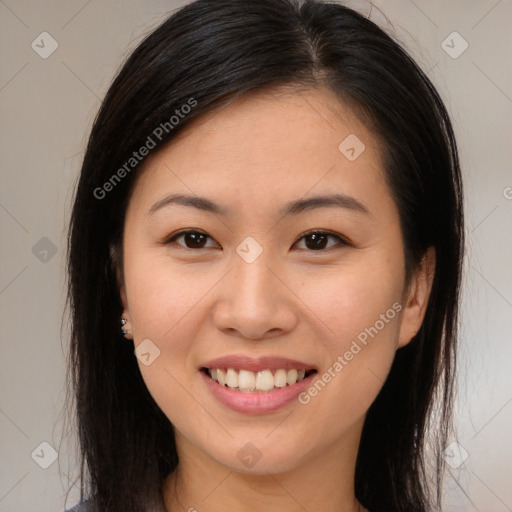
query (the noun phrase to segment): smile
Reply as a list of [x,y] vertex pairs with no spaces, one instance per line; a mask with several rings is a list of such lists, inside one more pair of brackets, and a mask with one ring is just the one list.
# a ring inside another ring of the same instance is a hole
[[203,368],[203,371],[209,375],[212,379],[220,384],[236,391],[246,393],[257,393],[274,392],[281,388],[288,386],[292,386],[315,372],[317,370],[295,369],[287,369],[282,368],[273,371],[269,369],[255,372],[250,370],[229,368]]
[[211,396],[221,405],[239,413],[248,414],[264,414],[281,409],[297,400],[300,393],[310,386],[319,369],[302,361],[273,356],[256,358],[251,358],[240,354],[218,358],[204,363],[198,368],[198,372]]

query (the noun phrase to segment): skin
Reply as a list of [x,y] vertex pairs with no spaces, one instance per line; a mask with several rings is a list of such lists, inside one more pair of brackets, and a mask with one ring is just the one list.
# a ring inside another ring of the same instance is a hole
[[[129,201],[124,228],[123,267],[118,272],[125,319],[136,347],[147,338],[159,348],[160,356],[147,366],[138,361],[144,381],[155,400],[174,426],[180,465],[164,482],[164,495],[167,511],[279,510],[285,512],[312,510],[351,512],[361,510],[354,493],[354,468],[365,414],[384,383],[397,349],[408,343],[421,326],[430,293],[436,254],[431,248],[409,283],[405,283],[404,253],[397,209],[385,182],[377,138],[326,88],[276,91],[246,95],[216,113],[194,121],[176,140],[148,158]],[[250,416],[230,410],[212,397],[198,371],[207,360],[231,354],[272,355],[297,359],[317,366],[320,375],[348,350],[358,334],[374,324],[396,302],[403,307],[306,406],[296,400],[275,412]],[[354,197],[368,209],[368,213],[330,206],[284,217],[277,210],[289,201],[335,191]],[[148,215],[151,206],[173,192],[203,196],[231,210],[229,217],[179,205],[168,205]],[[331,230],[350,240],[349,246],[330,236],[318,251],[302,235],[311,230]],[[365,143],[365,149],[355,161],[349,161],[337,147],[351,133]],[[255,262],[247,263],[235,250],[250,235],[264,250]],[[164,244],[172,233],[191,228],[207,234],[201,249],[183,237]],[[248,441],[257,447],[262,457],[249,469],[236,456]]]

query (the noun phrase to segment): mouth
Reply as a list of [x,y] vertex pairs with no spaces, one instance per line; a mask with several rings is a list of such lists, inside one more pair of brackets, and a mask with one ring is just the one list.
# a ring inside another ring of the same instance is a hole
[[294,368],[289,369],[283,368],[273,369],[265,369],[258,371],[234,368],[215,368],[202,367],[201,370],[207,377],[216,382],[221,386],[226,387],[234,391],[244,393],[272,393],[286,387],[291,387],[318,372],[316,369]]
[[243,355],[234,355],[216,359],[203,363],[198,372],[211,396],[221,405],[239,413],[248,414],[263,414],[273,412],[292,404],[305,389],[310,386],[318,371],[315,367],[301,361],[277,357],[270,357],[250,358]]

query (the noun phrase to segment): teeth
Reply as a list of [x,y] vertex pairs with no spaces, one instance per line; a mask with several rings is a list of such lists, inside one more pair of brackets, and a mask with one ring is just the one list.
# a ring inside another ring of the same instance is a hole
[[238,376],[237,372],[233,369],[229,368],[227,371],[226,376],[226,383],[228,387],[233,388],[237,388],[238,386]]
[[282,369],[280,369],[275,372],[274,379],[274,386],[279,388],[282,387],[286,386],[287,382],[287,374],[286,370]]
[[253,372],[244,370],[240,370],[238,378],[240,390],[254,390],[256,387],[256,380]]
[[298,373],[296,369],[290,369],[292,370],[288,370],[287,377],[287,383],[290,385],[295,384],[293,383],[297,382]]
[[256,380],[256,389],[262,391],[268,391],[274,388],[274,378],[270,370],[265,370],[257,372]]
[[305,369],[292,369],[288,370],[284,369],[277,369],[273,375],[270,369],[255,372],[244,370],[240,370],[229,368],[225,370],[220,368],[212,368],[207,370],[212,379],[217,381],[223,386],[227,386],[232,389],[236,389],[243,392],[266,392],[294,384],[304,379],[306,373]]

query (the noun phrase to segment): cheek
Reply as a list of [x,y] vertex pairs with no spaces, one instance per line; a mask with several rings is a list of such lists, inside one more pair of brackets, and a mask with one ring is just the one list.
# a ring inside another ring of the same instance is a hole
[[372,258],[367,255],[359,259],[326,271],[313,273],[309,276],[301,276],[298,295],[320,321],[325,335],[320,339],[325,339],[329,353],[334,357],[350,348],[351,341],[355,339],[362,333],[361,338],[364,342],[364,332],[377,324],[377,330],[382,332],[382,338],[393,340],[397,330],[398,321],[396,307],[393,310],[393,304],[401,299],[402,277],[399,265],[392,265],[383,258]]
[[[214,286],[218,278],[217,274],[207,270],[207,265],[196,264],[188,266],[182,265],[178,268],[170,263],[168,258],[163,254],[155,256],[139,256],[127,260],[125,275],[130,312],[135,332],[136,340],[147,338],[158,340],[162,342],[167,339],[172,339],[175,347],[179,349],[185,324],[190,329],[191,325],[189,319],[200,311],[202,300]],[[189,338],[194,331],[187,330]]]
[[201,326],[200,316],[206,314],[205,310],[207,303],[202,299],[213,286],[215,278],[202,275],[195,269],[192,276],[192,265],[189,272],[179,272],[166,261],[161,258],[141,259],[131,261],[132,265],[126,274],[127,291],[129,298],[130,313],[134,328],[134,337],[136,347],[148,338],[157,348],[158,356],[147,366],[139,358],[138,363],[144,381],[150,393],[158,405],[176,427],[188,430],[193,429],[190,418],[204,418],[204,411],[197,401],[190,398],[196,395],[196,390],[190,388],[191,374],[196,371],[191,355],[194,349],[194,340],[198,339]]
[[317,379],[302,398],[303,405],[311,403],[311,421],[315,415],[327,418],[327,426],[332,421],[333,432],[339,429],[337,422],[350,421],[362,415],[374,400],[385,381],[395,356],[400,324],[402,276],[399,258],[396,265],[392,265],[384,258],[375,258],[372,263],[362,257],[360,262],[337,269],[320,279],[302,279],[300,295],[310,310],[321,320],[316,337],[321,350],[329,355],[324,360],[324,366]]
[[184,386],[194,368],[191,358],[193,340],[197,338],[201,324],[197,315],[203,315],[206,302],[202,299],[215,283],[214,276],[205,275],[197,267],[188,271],[177,271],[165,257],[150,257],[141,251],[130,256],[127,249],[128,256],[125,260],[125,278],[129,307],[134,333],[134,340],[136,348],[149,339],[154,346],[153,350],[157,356],[150,365],[145,365],[143,360],[138,360],[140,370],[149,391],[164,410],[179,410],[184,396]]

